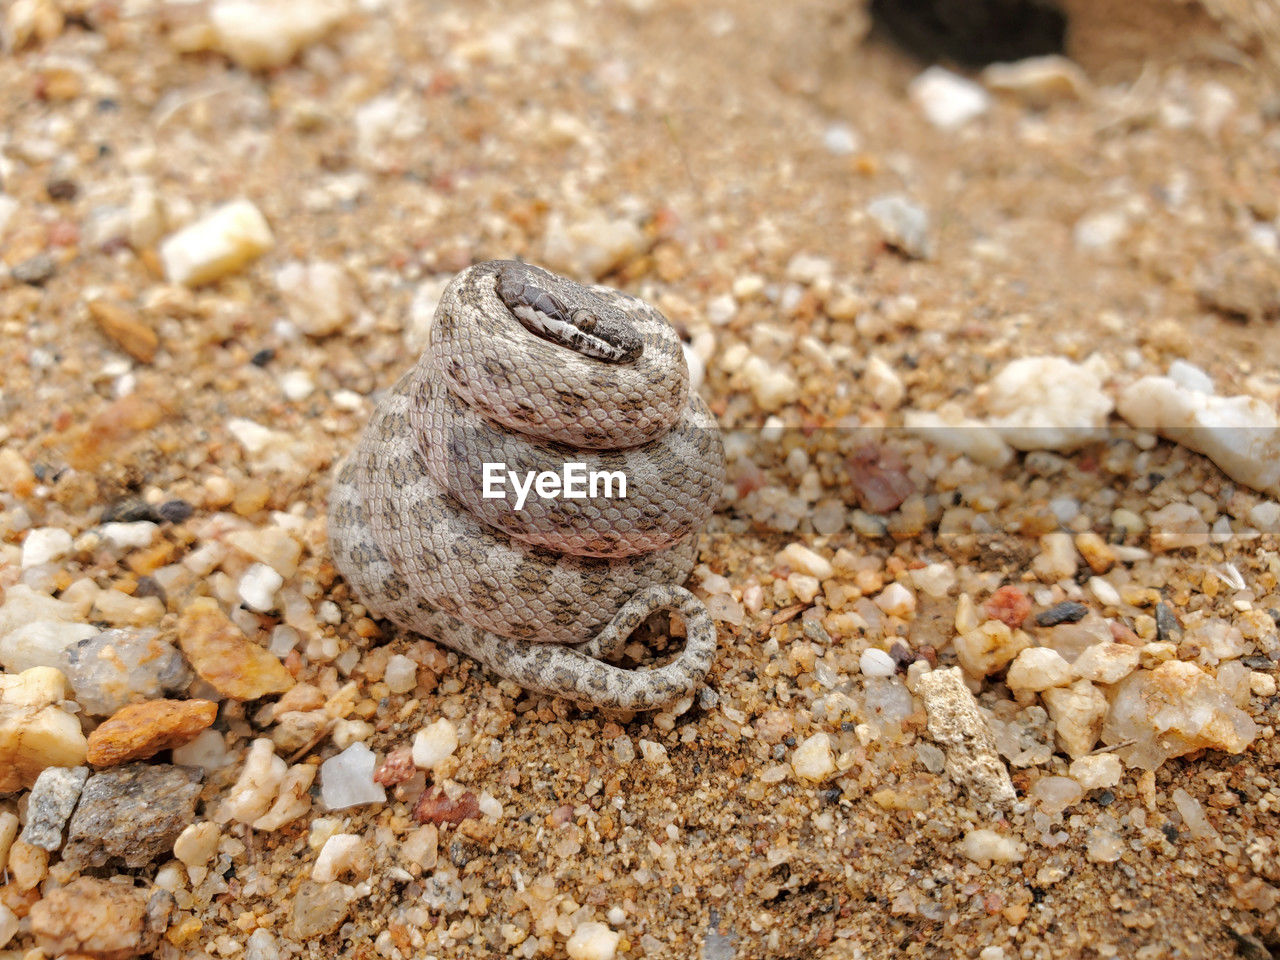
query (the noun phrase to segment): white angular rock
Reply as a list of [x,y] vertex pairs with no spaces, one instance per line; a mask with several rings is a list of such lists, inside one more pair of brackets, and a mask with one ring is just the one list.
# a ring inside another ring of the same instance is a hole
[[276,608],[275,594],[284,583],[284,578],[276,571],[262,563],[255,563],[250,566],[241,577],[237,587],[237,593],[241,600],[249,609],[259,612],[268,612]]
[[986,112],[990,108],[991,99],[986,90],[978,84],[941,67],[931,66],[912,80],[908,88],[908,96],[933,125],[942,129],[957,129]]
[[928,211],[902,194],[890,194],[873,199],[867,206],[867,213],[878,227],[885,243],[891,247],[914,259],[927,259],[933,254]]
[[1021,450],[1049,450],[1068,452],[1099,438],[1113,407],[1112,399],[1103,391],[1101,382],[1093,369],[1060,356],[1041,356],[1017,359],[1004,366],[987,385],[985,403],[990,423],[1010,445]]
[[1037,805],[1041,812],[1049,816],[1056,816],[1079,801],[1083,796],[1084,791],[1082,785],[1072,778],[1056,776],[1043,776],[1032,785],[1028,795]]
[[892,657],[884,651],[877,648],[869,648],[861,654],[859,664],[861,672],[866,676],[885,677],[892,676],[896,671],[896,664]]
[[793,752],[791,762],[792,767],[797,777],[814,782],[821,781],[835,771],[835,764],[832,754],[829,735],[823,731],[812,735],[800,743]]
[[570,960],[613,960],[621,935],[613,930],[605,924],[594,921],[585,921],[578,924],[565,945],[565,951]]
[[1137,668],[1140,657],[1139,649],[1130,645],[1111,642],[1102,642],[1085,648],[1072,664],[1072,669],[1076,677],[1104,684],[1114,684],[1125,678]]
[[1057,651],[1047,647],[1031,647],[1021,651],[1013,661],[1008,670],[1005,683],[1016,693],[1020,691],[1039,692],[1069,683],[1071,679],[1072,667]]
[[247,200],[236,200],[217,208],[204,217],[169,236],[161,243],[160,254],[167,279],[171,282],[193,287],[210,282],[237,271],[272,247],[274,239],[266,220],[254,204]]
[[1136,381],[1121,392],[1117,406],[1118,413],[1134,427],[1155,432],[1206,456],[1235,481],[1272,496],[1280,496],[1280,419],[1270,405],[1256,398],[1245,396],[1222,397],[1186,386],[1186,377],[1179,378],[1149,376]]
[[834,569],[831,562],[803,544],[798,542],[793,542],[779,552],[778,557],[779,561],[797,571],[811,576],[824,581],[834,575]]
[[1041,536],[1039,542],[1041,551],[1032,562],[1032,570],[1043,582],[1052,583],[1074,576],[1079,563],[1080,557],[1070,534],[1062,531],[1054,531]]
[[1072,761],[1069,767],[1069,774],[1084,790],[1112,787],[1119,783],[1123,772],[1123,766],[1119,758],[1112,753],[1102,753],[1080,757]]
[[1009,664],[1016,656],[1030,645],[1030,638],[1023,630],[1012,630],[1004,623],[998,620],[989,620],[980,624],[977,628],[964,632],[954,639],[953,644],[959,662],[966,672],[975,677],[984,677],[997,672]]
[[1052,688],[1043,692],[1041,696],[1049,713],[1055,724],[1055,734],[1058,746],[1072,758],[1084,756],[1092,751],[1102,732],[1104,719],[1107,715],[1108,705],[1105,695],[1088,680],[1078,680],[1070,686]]
[[1127,765],[1156,770],[1167,759],[1207,747],[1234,753],[1243,752],[1258,734],[1258,728],[1252,718],[1236,706],[1218,681],[1193,663],[1171,660],[1148,670],[1138,670],[1112,689],[1110,710],[1100,734],[1108,745],[1126,744],[1115,751]]
[[217,851],[218,842],[222,835],[220,827],[211,821],[203,821],[186,826],[174,843],[173,851],[175,858],[188,867],[201,867],[209,862]]
[[1020,861],[1026,855],[1026,846],[1015,838],[1003,835],[991,829],[974,829],[966,834],[960,845],[961,852],[966,858],[976,861],[987,861],[1007,863]]
[[339,754],[323,762],[320,767],[321,792],[322,800],[330,811],[364,804],[385,802],[385,789],[373,780],[376,758],[372,751],[362,743],[358,742],[353,744]]
[[19,673],[27,669],[40,666],[63,668],[66,649],[98,633],[98,629],[90,624],[45,620],[28,623],[0,636],[0,664],[8,673]]
[[134,522],[113,522],[102,524],[97,530],[109,544],[118,549],[141,549],[151,546],[159,529],[158,524],[150,521],[138,521]]
[[910,589],[903,584],[895,581],[891,583],[874,598],[874,602],[882,611],[888,615],[905,619],[910,617],[916,610],[916,598]]
[[446,718],[441,718],[418,732],[415,736],[412,747],[413,764],[420,769],[433,769],[445,759],[453,754],[458,745],[457,731],[453,723]]
[[1189,622],[1184,632],[1183,641],[1194,645],[1200,650],[1195,660],[1203,666],[1213,666],[1224,660],[1231,660],[1243,656],[1248,649],[1241,630],[1228,621],[1216,616],[1202,621]]
[[345,0],[217,0],[209,13],[219,48],[242,68],[253,70],[284,66],[303,48],[318,40],[335,27],[348,12],[351,5]]
[[73,537],[69,531],[54,527],[40,527],[29,530],[23,542],[21,554],[21,567],[25,569],[59,560],[71,553],[73,546]]
[[889,411],[897,408],[902,402],[906,393],[906,388],[898,374],[887,362],[873,355],[868,361],[863,380],[874,402],[883,410]]
[[326,839],[318,855],[311,874],[312,880],[322,883],[332,882],[344,874],[360,876],[367,872],[367,853],[365,841],[359,835],[338,833],[330,836]]
[[223,809],[227,817],[242,823],[251,823],[265,813],[275,797],[288,768],[285,760],[275,755],[273,742],[267,738],[257,738],[251,745],[240,775],[223,805]]
[[[0,605],[0,637],[23,625],[40,620],[73,621],[77,618],[77,606],[30,588],[25,584],[15,584],[5,591],[4,603]],[[87,605],[82,612],[88,613]]]
[[398,653],[389,658],[384,674],[384,681],[393,694],[404,694],[413,690],[417,684],[417,674],[418,664],[413,660]]
[[60,708],[69,693],[65,677],[56,668],[36,667],[17,674],[0,673],[0,794],[13,792],[33,784],[40,772],[51,766],[75,767],[84,763],[88,743],[82,733],[79,718]]

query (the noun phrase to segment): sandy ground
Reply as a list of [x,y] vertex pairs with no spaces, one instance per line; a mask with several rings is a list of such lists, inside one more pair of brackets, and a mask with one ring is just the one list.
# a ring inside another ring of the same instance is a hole
[[[497,798],[503,814],[438,827],[438,861],[414,863],[403,854],[422,774],[378,804],[307,815],[271,832],[226,821],[209,880],[178,879],[178,905],[158,955],[235,957],[246,956],[564,956],[572,933],[590,920],[619,932],[617,957],[1260,957],[1277,929],[1275,696],[1244,696],[1259,735],[1242,755],[1202,750],[1087,794],[1046,832],[1028,795],[1038,778],[1067,772],[1064,752],[1012,771],[1019,805],[993,815],[923,759],[924,711],[881,727],[866,701],[858,656],[870,646],[934,647],[948,666],[959,593],[981,603],[1001,584],[1022,585],[1037,610],[1071,598],[1138,635],[1150,605],[1098,600],[1087,565],[1058,583],[1032,571],[1063,499],[1110,543],[1148,549],[1147,533],[1117,529],[1113,514],[1187,502],[1229,528],[1219,542],[1120,563],[1103,577],[1113,588],[1154,589],[1185,619],[1278,608],[1274,538],[1238,535],[1266,494],[1235,485],[1204,458],[1163,440],[1149,452],[1115,438],[1060,455],[1020,455],[1004,468],[966,467],[882,428],[950,402],[981,419],[985,385],[1009,359],[1045,354],[1093,362],[1108,390],[1186,359],[1228,394],[1280,397],[1275,320],[1226,315],[1220,252],[1239,249],[1266,300],[1279,213],[1280,111],[1260,66],[1210,32],[1195,56],[1171,58],[1155,38],[1107,59],[1082,36],[1077,55],[1098,77],[1044,107],[1007,95],[957,130],[938,129],[906,92],[923,67],[864,30],[859,12],[833,2],[421,3],[371,3],[284,67],[246,71],[217,50],[202,7],[97,3],[0,62],[0,256],[11,269],[49,257],[38,283],[0,272],[0,442],[35,470],[36,492],[0,492],[6,587],[21,579],[15,556],[28,525],[85,533],[120,501],[190,501],[194,517],[165,527],[153,557],[80,550],[55,590],[82,576],[126,591],[231,529],[271,527],[273,510],[296,517],[305,557],[284,585],[309,608],[286,667],[328,699],[355,682],[348,718],[368,723],[367,743],[381,757],[441,716],[455,724],[461,746],[436,777]],[[707,364],[702,391],[726,428],[741,428],[728,497],[703,538],[703,569],[730,598],[708,696],[655,716],[609,717],[517,691],[467,660],[363,618],[328,559],[322,527],[329,474],[416,348],[442,282],[471,261],[516,255],[645,296],[687,333]],[[240,271],[194,291],[166,281],[159,243],[177,227],[238,196],[253,200],[275,235],[270,251]],[[845,457],[866,439],[901,450],[915,495],[883,521],[857,516],[820,535],[809,517],[818,502],[859,503]],[[290,260],[333,262],[350,277],[349,307],[331,333],[306,334],[276,276]],[[930,564],[942,564],[957,586],[877,625],[833,616]],[[914,260],[889,246],[867,203],[895,192],[929,214],[929,256]],[[211,593],[231,612],[247,558],[231,556],[213,576],[173,581],[159,628],[173,634],[189,598]],[[338,885],[310,881],[317,846],[334,831],[361,836],[367,862]],[[777,553],[796,541],[835,561],[845,600],[806,591]],[[235,760],[254,737],[273,735],[272,711],[225,699],[216,724]],[[827,733],[839,768],[815,784],[793,774],[793,749],[815,733]],[[1026,845],[1020,859],[994,864],[962,855],[960,838],[986,827]],[[379,684],[390,652],[420,664],[418,688],[398,695]],[[239,764],[209,773],[196,820],[215,820]],[[1207,809],[1213,836],[1193,837],[1169,796],[1179,786]],[[240,611],[234,620],[264,646],[284,614]],[[984,707],[1017,712],[998,674],[976,685]],[[157,338],[124,323],[111,338],[90,302],[109,302]],[[265,451],[246,450],[236,419],[278,430]],[[947,509],[964,506],[987,518],[979,528],[948,525]],[[1245,650],[1256,673],[1277,673],[1261,642]],[[325,739],[293,762],[318,763],[339,751]],[[8,946],[15,958],[35,943],[25,927]],[[313,920],[318,902],[342,904],[328,924]],[[874,355],[900,387],[867,376]],[[167,857],[126,874],[152,881]],[[1214,575],[1231,563],[1245,588]],[[43,892],[70,879],[55,866]]]

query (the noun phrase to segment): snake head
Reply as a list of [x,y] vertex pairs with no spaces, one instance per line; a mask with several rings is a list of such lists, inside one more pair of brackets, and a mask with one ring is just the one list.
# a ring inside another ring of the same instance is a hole
[[[637,359],[643,351],[643,341],[624,317],[605,315],[584,305],[568,305],[563,299],[541,285],[532,270],[523,264],[511,263],[499,270],[496,281],[496,293],[508,310],[532,333],[548,341],[575,351],[587,357],[611,363],[629,363]],[[584,297],[590,296],[586,288],[578,287]]]

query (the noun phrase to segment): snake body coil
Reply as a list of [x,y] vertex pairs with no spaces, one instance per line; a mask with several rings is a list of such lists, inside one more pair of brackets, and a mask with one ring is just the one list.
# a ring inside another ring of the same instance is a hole
[[[715,627],[702,603],[680,586],[694,565],[695,539],[719,497],[724,475],[723,447],[714,417],[689,385],[680,341],[661,313],[639,300],[603,287],[586,287],[516,261],[490,261],[463,270],[443,293],[423,356],[380,402],[356,449],[341,468],[330,498],[329,535],[336,563],[369,610],[475,658],[521,686],[600,707],[653,709],[692,691],[708,670],[716,647]],[[662,609],[677,611],[685,620],[687,640],[678,658],[661,668],[630,670],[604,663],[649,614]],[[548,473],[569,475],[568,464],[585,476],[608,478],[592,497],[542,497],[526,483],[521,498],[517,479]],[[485,482],[510,475],[512,483]]]

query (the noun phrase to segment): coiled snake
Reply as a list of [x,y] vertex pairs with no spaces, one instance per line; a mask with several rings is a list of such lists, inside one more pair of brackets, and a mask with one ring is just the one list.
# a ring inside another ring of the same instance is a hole
[[[694,564],[696,536],[714,508],[724,480],[724,449],[714,417],[689,385],[680,339],[658,311],[636,298],[598,286],[586,287],[517,261],[489,261],[463,270],[443,292],[423,357],[380,401],[354,453],[340,468],[330,499],[329,538],[337,565],[362,602],[373,612],[468,655],[524,687],[596,706],[628,710],[656,708],[692,691],[709,669],[716,648],[716,629],[703,603],[681,586]],[[665,608],[682,614],[688,639],[674,661],[654,669],[624,669],[605,663],[649,614]],[[563,492],[571,492],[566,464],[582,465],[585,476],[625,477],[626,497],[602,484],[587,498],[540,496],[523,478],[546,472],[564,474]],[[486,482],[485,464],[512,483]]]

